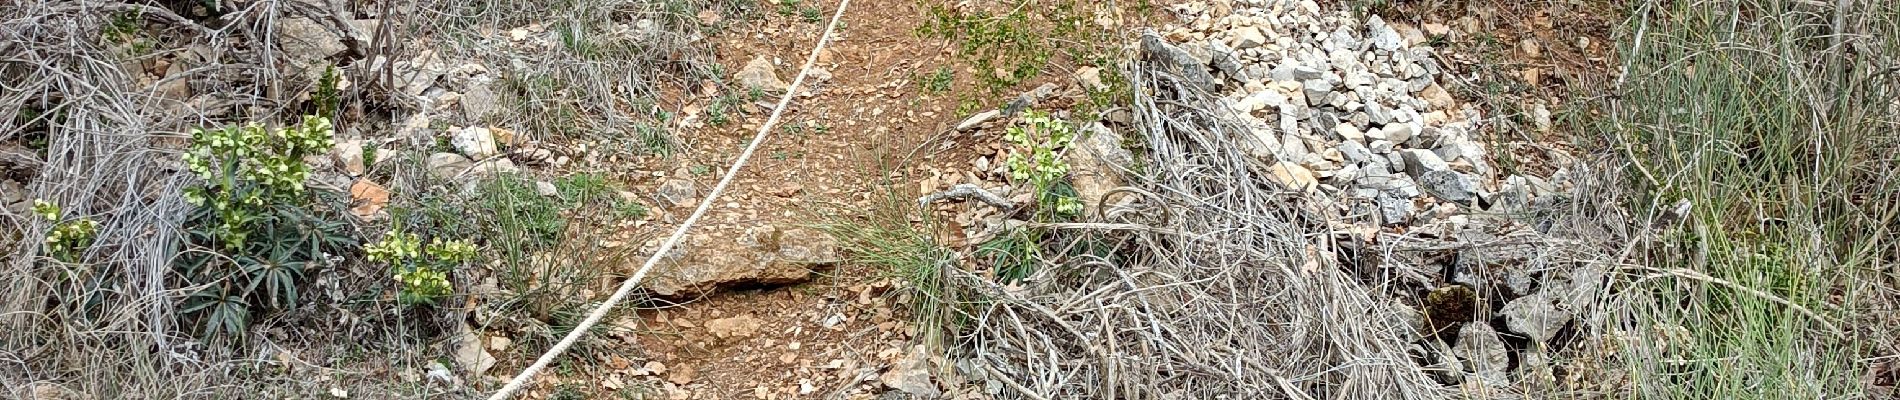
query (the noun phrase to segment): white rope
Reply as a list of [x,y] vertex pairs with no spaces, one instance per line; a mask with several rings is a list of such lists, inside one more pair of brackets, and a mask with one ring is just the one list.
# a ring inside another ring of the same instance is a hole
[[587,330],[604,318],[607,313],[630,293],[663,256],[671,251],[725,190],[768,136],[806,77],[830,39],[848,5],[850,0],[841,0],[837,9],[799,72],[790,84],[767,121],[761,125],[751,142],[739,156],[717,184],[690,215],[637,271],[625,280],[609,298],[598,306],[560,341],[493,395],[487,400],[505,400],[527,385],[528,381],[579,340]]

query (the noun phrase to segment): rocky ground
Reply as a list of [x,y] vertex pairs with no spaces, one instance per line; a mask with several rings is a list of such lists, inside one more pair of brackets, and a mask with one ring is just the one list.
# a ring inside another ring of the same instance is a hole
[[[893,196],[903,201],[971,186],[1005,204],[1031,204],[1031,192],[1009,178],[1004,128],[1020,123],[1023,109],[1049,110],[1075,124],[1084,138],[1067,150],[1077,195],[1094,215],[1111,189],[1128,183],[1138,156],[1125,147],[1130,121],[1126,111],[1086,115],[1072,108],[1106,87],[1103,66],[1072,66],[1020,85],[1018,97],[960,112],[961,98],[930,89],[918,78],[957,63],[950,42],[913,35],[927,18],[925,4],[909,0],[860,0],[843,15],[845,23],[802,88],[785,87],[824,26],[806,14],[829,15],[835,4],[808,4],[810,12],[763,12],[745,19],[710,9],[694,16],[698,23],[726,27],[706,38],[720,73],[657,90],[652,103],[672,116],[658,123],[676,139],[671,157],[635,156],[610,140],[537,131],[546,127],[503,116],[506,77],[536,68],[531,56],[502,61],[443,50],[383,58],[402,79],[344,85],[390,85],[406,109],[386,126],[344,131],[317,181],[350,196],[352,214],[366,223],[389,220],[392,205],[419,185],[387,172],[415,159],[423,172],[470,192],[481,179],[518,174],[529,177],[539,195],[560,198],[559,177],[584,172],[610,177],[616,198],[645,206],[645,214],[577,228],[616,259],[549,252],[538,259],[576,257],[597,274],[572,293],[585,305],[606,297],[701,200],[764,119],[777,92],[797,90],[783,123],[685,243],[642,286],[651,299],[612,319],[571,367],[543,375],[527,398],[555,398],[569,392],[598,394],[592,398],[757,399],[1010,398],[1014,391],[976,368],[918,344],[924,337],[904,306],[905,282],[869,265],[847,262],[836,240],[811,227],[815,221],[864,213]],[[1564,262],[1549,248],[1557,234],[1533,213],[1563,201],[1589,174],[1563,166],[1505,167],[1495,147],[1496,110],[1457,95],[1459,62],[1444,40],[1481,29],[1473,23],[1392,22],[1312,1],[1172,1],[1145,33],[1135,20],[1100,22],[1128,32],[1125,55],[1159,65],[1185,87],[1214,94],[1226,109],[1213,111],[1249,128],[1248,151],[1262,174],[1328,219],[1337,236],[1337,257],[1376,285],[1380,298],[1409,313],[1414,361],[1445,385],[1507,386],[1558,379],[1546,360],[1574,339],[1566,328],[1591,299],[1602,273]],[[442,330],[442,360],[382,372],[422,386],[463,394],[490,389],[539,355],[532,332],[489,311],[513,294],[497,287],[494,266],[466,277],[469,310]],[[974,246],[1027,223],[1021,215],[978,204],[965,193],[924,202],[943,225],[936,235],[971,270],[993,274],[995,267],[968,255]],[[379,31],[376,19],[351,20],[352,31],[333,31],[305,18],[281,22],[282,47],[310,82],[321,78],[315,66],[346,54]],[[162,98],[199,115],[228,108],[191,108],[214,99],[207,83],[172,78],[190,63],[161,58],[130,68]],[[470,41],[523,54],[563,46],[563,33],[544,23],[492,27]],[[1523,117],[1533,131],[1549,130],[1552,116],[1545,105],[1531,105]],[[616,35],[654,35],[653,21],[640,19],[608,29]],[[898,190],[878,183],[900,179]],[[13,208],[28,199],[8,197]]]
[[[1418,362],[1449,386],[1476,379],[1486,386],[1536,385],[1553,380],[1549,354],[1562,348],[1573,313],[1591,305],[1602,282],[1602,268],[1569,263],[1550,246],[1557,240],[1549,218],[1535,215],[1567,200],[1576,187],[1574,166],[1500,169],[1485,139],[1495,117],[1479,106],[1459,101],[1447,87],[1458,83],[1445,38],[1455,32],[1472,36],[1471,27],[1429,22],[1418,25],[1388,22],[1375,14],[1362,19],[1350,12],[1329,10],[1312,1],[1247,2],[1184,2],[1172,6],[1182,23],[1141,40],[1144,52],[1171,65],[1186,83],[1221,95],[1221,102],[1255,134],[1257,147],[1250,150],[1272,180],[1291,190],[1303,191],[1311,206],[1342,217],[1327,222],[1342,234],[1339,254],[1411,316]],[[1535,129],[1549,132],[1551,115],[1543,105],[1535,105],[1528,118]],[[1555,170],[1542,177],[1527,171]]]

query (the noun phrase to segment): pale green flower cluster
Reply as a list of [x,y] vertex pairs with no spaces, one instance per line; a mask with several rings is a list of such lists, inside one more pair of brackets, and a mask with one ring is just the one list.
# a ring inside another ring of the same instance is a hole
[[1038,200],[1052,203],[1057,213],[1071,215],[1081,213],[1083,206],[1074,196],[1051,193],[1050,189],[1065,178],[1069,171],[1069,166],[1057,153],[1074,141],[1075,130],[1070,124],[1041,112],[1027,111],[1022,119],[1022,124],[1008,128],[1004,138],[1017,149],[1006,161],[1011,179],[1020,182],[1027,182],[1034,186],[1038,194]]
[[432,303],[451,294],[452,290],[446,271],[458,264],[474,259],[480,250],[470,241],[433,239],[424,247],[418,235],[392,231],[382,240],[363,247],[369,261],[390,264],[394,269],[393,279],[399,282],[398,300],[405,304]]
[[41,199],[35,199],[32,212],[49,222],[56,222],[52,229],[48,231],[44,244],[46,252],[65,261],[72,261],[75,255],[82,251],[91,244],[96,236],[98,227],[97,222],[89,218],[81,218],[64,222],[59,222],[62,211],[58,205]]

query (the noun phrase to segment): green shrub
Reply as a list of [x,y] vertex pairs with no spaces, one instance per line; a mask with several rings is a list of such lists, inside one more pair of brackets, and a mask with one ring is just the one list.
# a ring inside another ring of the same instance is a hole
[[44,251],[49,255],[62,262],[76,262],[79,255],[88,248],[96,236],[98,224],[93,219],[82,217],[61,222],[61,208],[56,204],[36,199],[33,206],[33,212],[49,222],[55,222],[53,228],[49,230],[45,238]]
[[314,208],[326,194],[306,189],[303,184],[310,172],[302,159],[331,149],[333,129],[327,118],[307,116],[298,124],[269,132],[259,123],[211,130],[194,130],[185,162],[201,183],[183,190],[186,200],[197,207],[186,218],[180,253],[172,265],[181,282],[174,287],[193,288],[181,308],[184,318],[198,321],[204,336],[243,336],[254,313],[294,308],[297,303],[299,282],[312,263],[322,263],[326,255],[344,252],[354,240],[348,236],[340,213]]
[[1083,207],[1066,178],[1070,166],[1058,156],[1058,151],[1067,147],[1075,138],[1075,131],[1070,124],[1041,112],[1029,111],[1022,118],[1023,124],[1008,128],[1005,138],[1017,150],[1006,161],[1011,179],[1017,183],[1027,183],[1035,192],[1039,215],[1045,217],[1071,217],[1081,214]]
[[452,289],[447,276],[456,266],[476,258],[478,250],[472,242],[465,240],[444,241],[440,238],[434,238],[425,248],[416,234],[406,234],[398,230],[391,230],[383,240],[363,247],[367,260],[390,265],[394,281],[398,282],[397,301],[404,305],[433,304],[450,294]]

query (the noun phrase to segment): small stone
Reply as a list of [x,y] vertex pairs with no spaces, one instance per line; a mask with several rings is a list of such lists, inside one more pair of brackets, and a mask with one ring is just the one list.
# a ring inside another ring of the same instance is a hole
[[658,361],[647,361],[642,367],[642,369],[653,374],[658,375],[666,374],[668,370],[667,366],[665,363]]
[[1233,48],[1243,50],[1259,47],[1269,41],[1259,27],[1247,26],[1249,27],[1243,27],[1233,32],[1234,33]]
[[1517,298],[1507,303],[1500,312],[1505,318],[1507,327],[1510,331],[1522,334],[1538,343],[1546,343],[1572,319],[1572,314],[1566,310],[1546,291]]
[[1552,115],[1548,108],[1540,103],[1533,106],[1532,111],[1533,123],[1536,129],[1541,132],[1549,132],[1552,128],[1553,124],[1552,119]]
[[888,371],[880,375],[879,379],[886,386],[920,398],[933,399],[941,397],[943,393],[932,380],[929,360],[930,356],[923,345],[917,345],[901,359],[895,362]]
[[1394,143],[1384,140],[1375,140],[1367,144],[1373,153],[1378,154],[1389,154],[1393,152],[1395,148]]
[[1392,121],[1390,110],[1378,102],[1368,102],[1364,107],[1368,120],[1371,124],[1384,125]]
[[1434,83],[1425,86],[1422,90],[1418,92],[1419,97],[1426,101],[1429,106],[1434,110],[1451,110],[1455,105],[1455,99],[1442,87]]
[[1368,37],[1376,48],[1387,51],[1396,51],[1404,45],[1404,40],[1402,36],[1377,15],[1374,15],[1369,18],[1367,23],[1368,31]]
[[1281,105],[1285,104],[1287,100],[1285,96],[1274,90],[1262,90],[1249,95],[1248,96],[1233,104],[1233,108],[1244,113],[1251,113],[1263,109],[1276,109]]
[[459,154],[451,153],[436,153],[429,156],[426,163],[429,169],[435,177],[442,179],[449,179],[454,178],[473,167],[473,161],[466,157]]
[[1100,68],[1090,66],[1080,68],[1072,75],[1073,79],[1081,86],[1086,89],[1094,91],[1103,91],[1109,88],[1107,84],[1103,82]]
[[1273,165],[1269,169],[1271,179],[1285,187],[1296,190],[1308,190],[1316,187],[1318,183],[1316,178],[1310,170],[1298,164],[1283,161]]
[[306,76],[313,77],[319,76],[325,68],[319,67],[328,59],[349,49],[343,42],[344,38],[311,18],[299,17],[278,19],[274,26],[280,49],[287,58],[300,69],[305,70]]
[[740,339],[752,337],[756,334],[765,321],[748,314],[740,316],[710,320],[705,322],[704,327],[712,335],[720,339]]
[[1323,76],[1323,71],[1302,65],[1287,64],[1284,64],[1271,70],[1268,75],[1274,81],[1302,81],[1316,79],[1321,79]]
[[1366,138],[1365,132],[1361,132],[1359,128],[1351,124],[1339,124],[1334,127],[1334,133],[1346,143],[1352,143],[1363,142]]
[[492,133],[488,128],[480,127],[468,127],[456,132],[451,138],[451,145],[460,153],[474,159],[481,159],[496,155],[499,151]]
[[1421,177],[1430,172],[1445,171],[1450,171],[1450,166],[1430,150],[1418,149],[1406,149],[1398,152],[1402,158],[1407,172],[1415,177]]
[[959,131],[969,131],[978,128],[984,123],[993,119],[1001,115],[1001,111],[997,110],[988,110],[971,116],[958,124],[955,129]]
[[689,364],[685,364],[671,369],[671,373],[668,374],[667,381],[676,385],[686,385],[691,383],[697,378],[696,369]]
[[[1341,142],[1337,148],[1342,156],[1345,160],[1354,163],[1361,163],[1371,159],[1374,156],[1371,150],[1355,141],[1350,140]],[[1342,124],[1341,127],[1346,127],[1351,126]]]
[[1208,71],[1205,62],[1184,49],[1171,44],[1157,34],[1150,32],[1142,34],[1141,43],[1141,48],[1145,58],[1157,62],[1163,71],[1174,74],[1203,90],[1213,90],[1217,81]]
[[1309,105],[1316,107],[1327,104],[1332,93],[1333,85],[1324,79],[1310,79],[1302,81],[1302,89]]
[[1384,139],[1396,143],[1403,143],[1411,139],[1417,133],[1420,128],[1416,123],[1406,122],[1408,123],[1398,123],[1386,125],[1383,129]]
[[764,90],[779,92],[785,91],[790,86],[777,76],[774,67],[769,59],[762,55],[754,58],[742,69],[734,74],[734,78],[742,85],[747,88],[756,88]]
[[1450,170],[1432,170],[1418,176],[1418,182],[1428,192],[1446,201],[1457,203],[1464,203],[1477,197],[1478,186],[1470,176]]
[[546,197],[554,197],[559,195],[558,188],[552,183],[544,181],[536,181],[534,184],[535,192],[540,195]]
[[509,174],[516,173],[520,171],[519,167],[511,160],[506,158],[497,158],[475,165],[475,171],[486,176],[492,176],[500,174]]
[[691,207],[697,202],[697,190],[693,182],[685,179],[668,179],[661,184],[655,192],[664,205],[680,208]]
[[365,142],[360,139],[349,139],[351,140],[338,141],[333,148],[331,154],[335,162],[348,174],[353,177],[361,177],[367,170],[362,149]]
[[1217,69],[1231,78],[1237,79],[1241,79],[1245,77],[1239,52],[1220,42],[1208,42],[1208,50],[1211,56],[1210,63]]
[[1413,205],[1412,200],[1398,196],[1382,193],[1375,198],[1383,225],[1401,225],[1409,223],[1413,212]]
[[512,341],[510,338],[499,336],[489,338],[489,350],[500,352],[508,350],[512,345]]
[[390,193],[386,188],[368,179],[359,179],[350,186],[351,205],[350,212],[360,219],[367,221],[374,219],[377,215],[390,202]]
[[1457,343],[1452,352],[1464,360],[1466,371],[1476,374],[1480,379],[1498,384],[1508,383],[1506,373],[1509,366],[1509,351],[1499,336],[1489,325],[1482,323],[1467,323],[1459,332]]

